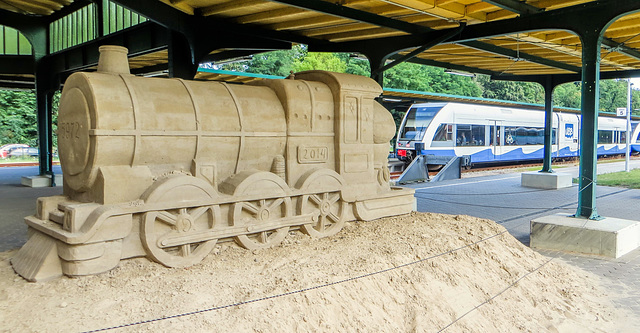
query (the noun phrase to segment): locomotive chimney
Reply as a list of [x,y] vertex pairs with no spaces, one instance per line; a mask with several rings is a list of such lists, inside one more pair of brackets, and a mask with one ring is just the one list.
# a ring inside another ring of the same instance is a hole
[[100,55],[98,65],[98,72],[106,73],[121,74],[130,74],[129,65],[127,56],[128,52],[128,49],[124,47],[113,45],[104,45],[99,47]]

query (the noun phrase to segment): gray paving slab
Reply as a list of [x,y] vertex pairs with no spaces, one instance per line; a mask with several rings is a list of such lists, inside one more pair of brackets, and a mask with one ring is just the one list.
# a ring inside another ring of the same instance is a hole
[[[38,197],[58,195],[62,194],[62,187],[55,187],[33,188],[21,186],[21,176],[32,176],[38,174],[38,167],[11,167],[9,168],[0,168],[0,251],[5,251],[20,247],[27,241],[27,227],[23,221],[25,216],[31,215],[35,213],[36,201]],[[56,166],[53,172],[60,173],[60,168]]]

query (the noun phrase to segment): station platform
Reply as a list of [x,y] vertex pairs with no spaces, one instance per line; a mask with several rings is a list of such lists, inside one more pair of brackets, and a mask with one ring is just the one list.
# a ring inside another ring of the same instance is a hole
[[[462,179],[444,181],[433,183],[418,183],[405,186],[416,189],[417,211],[450,214],[464,214],[493,220],[502,225],[516,238],[526,245],[529,245],[530,220],[558,213],[574,214],[577,207],[578,185],[554,190],[529,188],[521,186],[521,172],[512,172],[499,174],[466,173]],[[21,177],[37,174],[37,167],[0,168],[0,243],[0,252],[18,248],[27,241],[26,228],[23,218],[35,212],[36,197],[62,194],[62,187],[29,188],[21,185]],[[640,248],[617,259],[548,251],[539,252],[598,275],[605,287],[617,295],[623,295],[612,300],[618,307],[629,309],[640,323]],[[640,220],[637,205],[640,199],[640,191],[622,188],[597,186],[597,206],[599,214],[603,216],[634,220]],[[613,172],[624,170],[624,162],[598,164],[599,173]],[[568,172],[577,177],[578,167],[554,169],[559,172]],[[640,159],[631,160],[631,168],[640,168]],[[60,172],[59,167],[55,167],[53,172]]]

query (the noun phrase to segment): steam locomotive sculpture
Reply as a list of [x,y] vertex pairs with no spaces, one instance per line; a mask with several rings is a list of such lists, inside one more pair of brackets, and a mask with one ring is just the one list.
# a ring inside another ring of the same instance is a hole
[[394,122],[388,111],[374,100],[382,91],[372,79],[353,75],[316,71],[297,73],[295,79],[265,80],[246,85],[232,85],[226,83],[138,77],[130,74],[125,48],[103,45],[97,73],[74,73],[66,81],[60,102],[58,125],[59,152],[64,179],[64,195],[38,198],[36,215],[24,218],[29,230],[29,239],[12,260],[15,271],[27,280],[38,281],[65,275],[74,276],[102,273],[116,267],[121,259],[144,256],[169,267],[182,267],[199,263],[219,241],[231,240],[248,249],[269,247],[280,243],[291,230],[298,229],[315,238],[336,234],[348,220],[368,220],[411,212],[414,205],[413,190],[390,187],[387,160],[389,142],[396,132]]

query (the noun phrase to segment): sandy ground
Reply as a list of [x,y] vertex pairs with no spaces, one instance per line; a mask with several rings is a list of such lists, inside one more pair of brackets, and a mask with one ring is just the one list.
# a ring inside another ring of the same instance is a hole
[[368,222],[349,222],[344,230],[331,238],[315,239],[293,231],[282,245],[272,249],[248,251],[229,243],[220,244],[201,264],[185,269],[169,269],[142,258],[122,261],[119,267],[105,274],[78,278],[64,278],[43,283],[28,283],[13,273],[9,260],[14,251],[0,253],[0,332],[63,332],[95,330],[132,324],[112,331],[184,332],[437,332],[443,329],[448,332],[617,332],[625,314],[614,310],[596,276],[543,256],[524,246],[494,222],[466,216],[455,216],[425,213],[414,214]]

